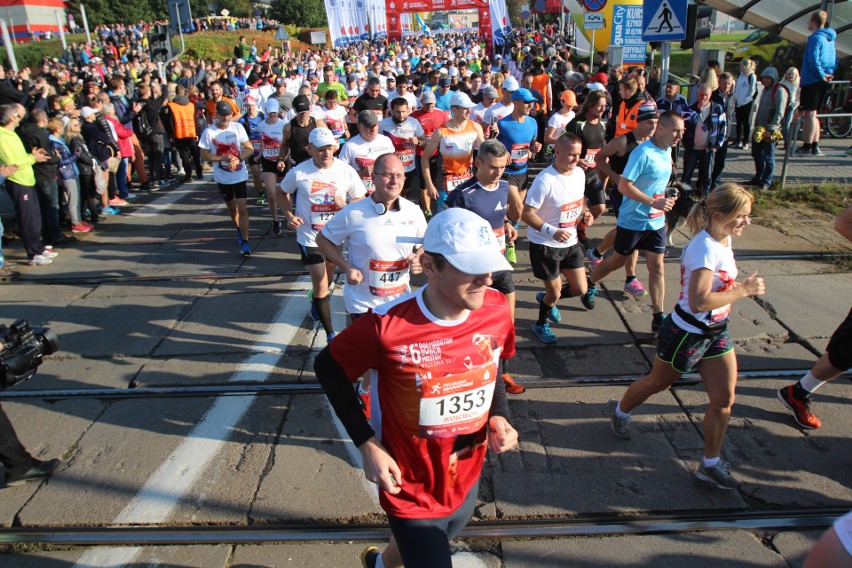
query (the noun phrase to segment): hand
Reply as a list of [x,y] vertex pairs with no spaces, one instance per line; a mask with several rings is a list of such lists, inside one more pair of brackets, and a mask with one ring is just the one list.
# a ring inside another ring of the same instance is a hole
[[401,491],[402,475],[398,465],[376,438],[373,437],[359,447],[363,459],[365,476],[370,481],[377,484],[381,489],[391,494],[397,494]]
[[531,143],[530,148],[531,152],[535,154],[541,151],[542,147],[542,144],[536,140]]
[[138,113],[140,112],[143,107],[142,103],[136,102],[132,104],[132,108],[133,112]]
[[552,238],[558,242],[566,242],[569,238],[569,234],[567,230],[563,228],[558,228],[554,233]]
[[411,274],[422,274],[422,266],[420,262],[420,255],[416,254],[412,254],[407,257],[407,259],[409,262],[409,270]]
[[294,215],[287,222],[287,227],[292,230],[295,230],[305,222],[299,217]]
[[506,241],[510,244],[515,242],[518,236],[518,232],[516,228],[515,228],[513,224],[505,223],[506,237]]
[[41,163],[46,161],[50,159],[50,157],[47,151],[41,148],[33,148],[32,155],[37,163]]
[[338,209],[342,209],[346,204],[346,199],[342,196],[336,196],[334,199],[334,203],[337,207]]
[[764,278],[758,276],[758,272],[756,271],[741,283],[740,287],[745,291],[747,296],[765,295],[765,283]]
[[429,196],[431,200],[437,200],[438,198],[438,192],[434,185],[432,184],[428,184],[426,189]]
[[18,169],[18,165],[0,165],[0,175],[7,178],[14,174]]
[[658,210],[666,211],[670,211],[673,207],[676,200],[673,198],[659,197],[661,198],[656,199],[651,203],[651,207]]
[[230,171],[236,171],[238,168],[241,161],[240,157],[231,155],[228,159],[229,167]]
[[488,445],[492,452],[499,454],[512,449],[518,444],[518,433],[509,423],[506,419],[500,416],[494,416],[489,419],[488,428]]
[[359,269],[355,268],[347,268],[346,273],[347,283],[351,285],[356,285],[360,284],[363,280],[363,275]]
[[595,220],[594,215],[589,210],[585,210],[583,214],[584,222],[587,227],[589,227],[593,225]]

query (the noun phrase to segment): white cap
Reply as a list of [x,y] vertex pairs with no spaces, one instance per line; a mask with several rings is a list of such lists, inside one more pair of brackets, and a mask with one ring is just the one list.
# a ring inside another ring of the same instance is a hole
[[512,76],[507,76],[504,80],[502,84],[502,89],[506,90],[510,92],[514,92],[520,88],[520,86],[516,78]]
[[278,113],[280,110],[280,106],[276,98],[269,98],[265,104],[265,113]]
[[483,218],[469,210],[460,208],[450,208],[434,216],[428,225],[424,236],[423,247],[426,252],[442,255],[455,268],[467,274],[476,275],[513,270],[501,252],[501,248],[490,226]]
[[459,106],[465,108],[472,108],[476,106],[471,100],[468,95],[460,91],[458,91],[452,95],[450,102],[450,106]]
[[338,145],[338,140],[329,128],[316,128],[310,132],[308,142],[316,148],[320,148],[332,145]]
[[84,120],[85,119],[93,115],[97,114],[97,111],[93,108],[88,106],[84,106],[81,110],[81,116]]

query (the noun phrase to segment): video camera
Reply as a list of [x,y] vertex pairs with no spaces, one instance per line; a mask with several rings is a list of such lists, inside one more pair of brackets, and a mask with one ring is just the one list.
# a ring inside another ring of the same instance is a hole
[[43,356],[55,353],[59,348],[59,338],[47,328],[33,328],[27,320],[16,320],[9,329],[6,325],[0,324],[0,341],[5,347],[0,353],[0,389],[5,389],[24,381],[32,377],[43,360]]

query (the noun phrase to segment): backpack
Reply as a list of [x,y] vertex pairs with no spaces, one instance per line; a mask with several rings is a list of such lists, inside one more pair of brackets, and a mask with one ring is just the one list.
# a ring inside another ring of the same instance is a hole
[[790,99],[790,93],[788,88],[784,85],[779,82],[777,82],[773,85],[771,93],[771,99],[774,105],[775,102],[776,94],[778,87],[780,87],[787,91],[788,99],[788,103]]
[[138,135],[146,137],[152,134],[154,130],[154,125],[150,121],[144,108],[143,108],[137,116],[137,125],[138,127],[136,132]]
[[195,118],[196,132],[198,137],[200,137],[202,132],[207,128],[207,123],[204,109],[198,108],[195,114]]

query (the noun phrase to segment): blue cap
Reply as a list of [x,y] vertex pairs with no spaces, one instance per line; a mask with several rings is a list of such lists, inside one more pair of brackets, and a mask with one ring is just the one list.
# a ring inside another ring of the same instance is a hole
[[537,101],[533,95],[532,95],[531,91],[525,88],[520,88],[513,92],[511,99],[513,101],[519,100],[528,103]]

